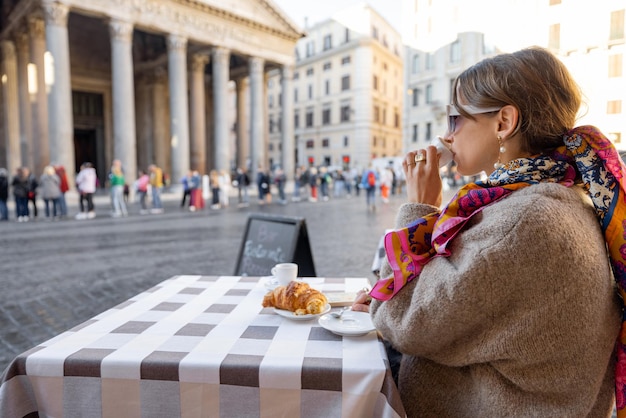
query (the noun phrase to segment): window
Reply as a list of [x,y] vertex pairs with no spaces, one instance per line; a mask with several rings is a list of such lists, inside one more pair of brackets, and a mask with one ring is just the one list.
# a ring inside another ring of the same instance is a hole
[[273,95],[268,95],[269,107],[269,108],[273,108],[274,102],[273,98],[274,99]]
[[419,55],[414,53],[412,61],[412,65],[411,70],[413,74],[417,74],[419,71]]
[[330,144],[330,140],[327,138],[323,138],[322,141],[322,148],[329,148]]
[[419,125],[415,124],[413,125],[412,126],[412,134],[411,139],[413,143],[416,143],[418,140],[418,126]]
[[299,128],[299,122],[300,118],[299,116],[299,112],[295,112],[294,115],[294,128]]
[[608,60],[609,60],[608,65],[609,72],[608,77],[622,77],[623,58],[622,54],[609,55]]
[[312,76],[314,72],[314,69],[312,68],[308,68],[306,71],[306,75],[308,76]]
[[274,131],[274,121],[272,117],[270,117],[269,120],[269,133],[273,133]]
[[432,53],[426,53],[426,70],[430,70],[434,69],[434,57]]
[[278,97],[278,106],[281,107],[282,107],[282,94],[279,94]]
[[373,108],[373,118],[375,123],[379,123],[380,119],[380,114],[379,116],[380,110],[378,105],[374,105]]
[[378,90],[378,78],[375,74],[373,77],[373,88],[374,90]]
[[340,109],[341,114],[340,117],[341,122],[349,122],[350,120],[350,112],[351,114],[350,105],[348,104],[344,105],[342,105]]
[[621,109],[621,100],[613,100],[607,102],[607,114],[621,114],[622,110]]
[[325,82],[325,94],[328,95],[330,94],[330,82],[331,81],[327,80]]
[[351,58],[349,55],[342,58],[341,63],[342,65],[346,65],[351,63]]
[[412,99],[412,105],[413,107],[417,107],[419,104],[419,89],[415,88],[413,89],[412,90],[412,95],[411,93]]
[[298,80],[299,78],[299,72],[294,72],[293,80]]
[[[620,144],[621,142],[621,133],[619,132],[611,132],[613,133],[609,133],[608,136],[614,144]],[[621,154],[625,151],[620,151],[620,155],[623,155]]]
[[278,119],[276,123],[276,129],[279,134],[282,130],[282,117],[280,116],[278,116]]
[[298,101],[298,89],[296,88],[294,88],[294,103],[297,103]]
[[323,50],[326,51],[332,48],[332,35],[329,34],[329,35],[324,36],[323,41]]
[[331,111],[330,107],[329,107],[322,109],[322,124],[325,125],[329,125],[331,122]]
[[350,76],[348,75],[344,76],[343,76],[341,80],[341,86],[342,86],[341,90],[344,91],[349,90],[350,88]]
[[549,30],[549,34],[548,47],[556,50],[560,49],[560,24],[556,23],[558,24],[554,24],[550,25]]
[[309,84],[308,87],[308,98],[309,100],[313,98],[313,88],[312,84]]
[[306,148],[309,149],[313,149],[314,147],[314,140],[311,139],[306,141]]
[[387,110],[384,106],[382,109],[382,124],[386,124],[386,110]]
[[431,141],[432,139],[432,123],[428,122],[427,124],[426,122],[426,135],[425,137],[426,141]]
[[378,28],[376,26],[372,26],[372,37],[377,40],[378,40]]
[[312,108],[308,108],[306,112],[306,127],[313,127],[313,110]]
[[398,108],[394,108],[394,126],[395,128],[399,128],[400,126],[400,117],[399,113]]
[[331,62],[325,62],[323,65],[323,71],[327,71],[331,69]]
[[[343,145],[344,147],[348,147],[349,145],[349,138],[348,136],[344,136],[343,139]],[[345,161],[345,156],[344,159]]]
[[610,29],[609,40],[620,40],[624,39],[624,27],[625,29],[624,20],[624,9],[611,12]]
[[459,63],[461,60],[461,47],[460,42],[461,41],[457,40],[450,45],[450,63]]
[[428,104],[432,103],[433,99],[433,86],[430,84],[426,86],[426,95],[425,100],[427,104]]
[[315,46],[314,41],[309,41],[306,45],[306,56],[307,58],[313,56],[315,53]]
[[347,27],[345,30],[344,37],[344,42],[347,43],[350,41],[350,31]]

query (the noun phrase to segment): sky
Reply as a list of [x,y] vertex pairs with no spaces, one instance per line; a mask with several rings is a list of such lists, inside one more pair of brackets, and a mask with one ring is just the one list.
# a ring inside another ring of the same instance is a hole
[[369,4],[376,12],[382,16],[399,32],[401,32],[401,0],[367,0],[363,1],[357,0],[311,0],[307,1],[301,0],[273,0],[294,22],[304,29],[304,20],[307,16],[309,26],[325,19],[329,18],[336,12],[351,6],[365,2]]

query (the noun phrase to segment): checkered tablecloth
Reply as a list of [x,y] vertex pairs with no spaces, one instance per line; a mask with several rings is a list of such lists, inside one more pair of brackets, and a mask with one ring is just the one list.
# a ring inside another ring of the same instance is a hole
[[[331,333],[318,325],[317,321],[293,321],[275,314],[271,308],[262,309],[261,302],[267,291],[263,278],[220,276],[176,276],[58,336],[18,356],[3,374],[0,389],[0,417],[22,417],[38,411],[40,417],[278,417],[405,417],[396,387],[390,373],[384,348],[375,331],[361,337],[342,337]],[[366,278],[308,278],[312,286],[325,292],[354,292],[369,284]]]

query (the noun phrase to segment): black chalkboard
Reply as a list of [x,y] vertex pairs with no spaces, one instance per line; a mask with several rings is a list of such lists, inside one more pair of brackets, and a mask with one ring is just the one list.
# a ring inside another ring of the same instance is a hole
[[271,269],[276,263],[293,262],[299,264],[298,277],[312,277],[316,276],[305,220],[301,218],[261,214],[251,214],[248,218],[246,228],[240,249],[235,272],[235,276],[267,276],[271,274]]

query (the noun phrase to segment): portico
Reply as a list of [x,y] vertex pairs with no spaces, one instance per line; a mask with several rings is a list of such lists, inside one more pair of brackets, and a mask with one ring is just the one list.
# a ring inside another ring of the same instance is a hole
[[[229,170],[246,163],[251,171],[268,164],[267,151],[265,73],[274,68],[282,69],[286,77],[284,90],[289,96],[295,43],[302,35],[299,28],[269,1],[259,0],[80,0],[9,0],[3,7],[1,30],[2,111],[0,143],[0,166],[6,166],[12,175],[19,165],[29,166],[37,176],[48,163],[64,164],[68,173],[74,173],[83,162],[93,162],[103,185],[112,160],[121,159],[129,183],[135,180],[137,171],[153,163],[161,166],[175,185],[190,168],[207,174],[210,169]],[[293,172],[293,108],[285,111],[283,166]],[[293,103],[288,96],[282,103]]]

